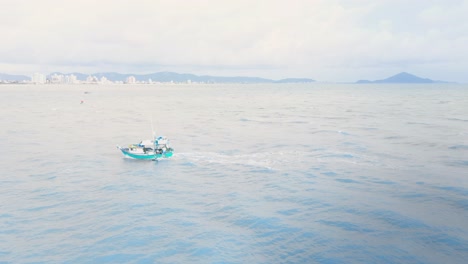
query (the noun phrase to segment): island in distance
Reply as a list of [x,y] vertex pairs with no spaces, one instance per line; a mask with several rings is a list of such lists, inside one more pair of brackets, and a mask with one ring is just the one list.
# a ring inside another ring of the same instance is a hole
[[410,74],[406,72],[402,72],[400,73],[385,79],[379,80],[369,81],[371,80],[360,80],[355,83],[359,83],[361,84],[372,83],[414,83],[412,84],[419,83],[423,84],[432,83],[449,83],[444,81],[432,80],[427,78],[423,78]]

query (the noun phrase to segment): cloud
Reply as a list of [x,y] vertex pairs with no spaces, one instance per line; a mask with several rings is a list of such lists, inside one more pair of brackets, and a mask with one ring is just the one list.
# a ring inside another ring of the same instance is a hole
[[0,13],[0,31],[3,37],[0,43],[1,71],[16,68],[12,65],[37,65],[36,71],[44,68],[69,69],[75,67],[92,71],[120,70],[130,72],[145,72],[168,69],[178,71],[190,70],[196,73],[243,73],[268,77],[286,77],[291,75],[309,77],[342,80],[353,77],[359,69],[363,73],[372,68],[380,72],[391,71],[399,67],[409,71],[421,69],[428,71],[428,65],[432,65],[435,71],[440,64],[453,69],[466,65],[468,53],[464,47],[468,46],[467,24],[468,1],[411,1],[393,0],[371,1],[355,0],[341,1],[335,0],[249,1],[245,0],[231,1],[199,0],[195,1],[169,0],[99,1],[18,0],[3,4]]

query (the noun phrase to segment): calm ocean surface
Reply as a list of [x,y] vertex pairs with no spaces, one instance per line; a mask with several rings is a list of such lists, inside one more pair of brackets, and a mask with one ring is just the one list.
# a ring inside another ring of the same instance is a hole
[[[468,85],[345,85],[323,84],[213,85],[84,85],[54,86],[0,85],[0,114],[0,263],[466,263],[468,256]],[[157,132],[170,138],[176,154],[172,159],[156,162],[125,159],[115,146],[136,143],[151,136],[151,117]]]

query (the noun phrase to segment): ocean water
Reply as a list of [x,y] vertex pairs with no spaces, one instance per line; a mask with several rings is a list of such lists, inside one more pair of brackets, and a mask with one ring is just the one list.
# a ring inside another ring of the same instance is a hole
[[[420,85],[373,85],[299,84],[211,85],[71,85],[0,85],[0,114],[0,263],[466,263],[468,256],[468,86],[442,84]],[[151,136],[151,122],[155,131],[170,138],[175,154],[173,158],[156,162],[125,159],[115,146],[138,142]]]

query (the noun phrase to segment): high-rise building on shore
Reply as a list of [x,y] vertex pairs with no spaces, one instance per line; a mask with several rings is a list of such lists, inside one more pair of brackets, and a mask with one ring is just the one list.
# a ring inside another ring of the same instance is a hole
[[42,84],[46,83],[46,76],[42,74],[38,73],[34,73],[31,78],[31,82],[37,84]]
[[80,82],[77,80],[77,76],[76,76],[72,74],[68,75],[66,75],[65,78],[65,83],[70,84],[75,84]]
[[126,83],[129,84],[135,84],[136,82],[136,78],[134,76],[130,76],[126,78]]
[[99,79],[95,76],[88,76],[86,79],[86,83],[99,83]]
[[63,75],[55,74],[55,73],[49,77],[49,82],[55,84],[60,84],[65,83],[65,79]]

